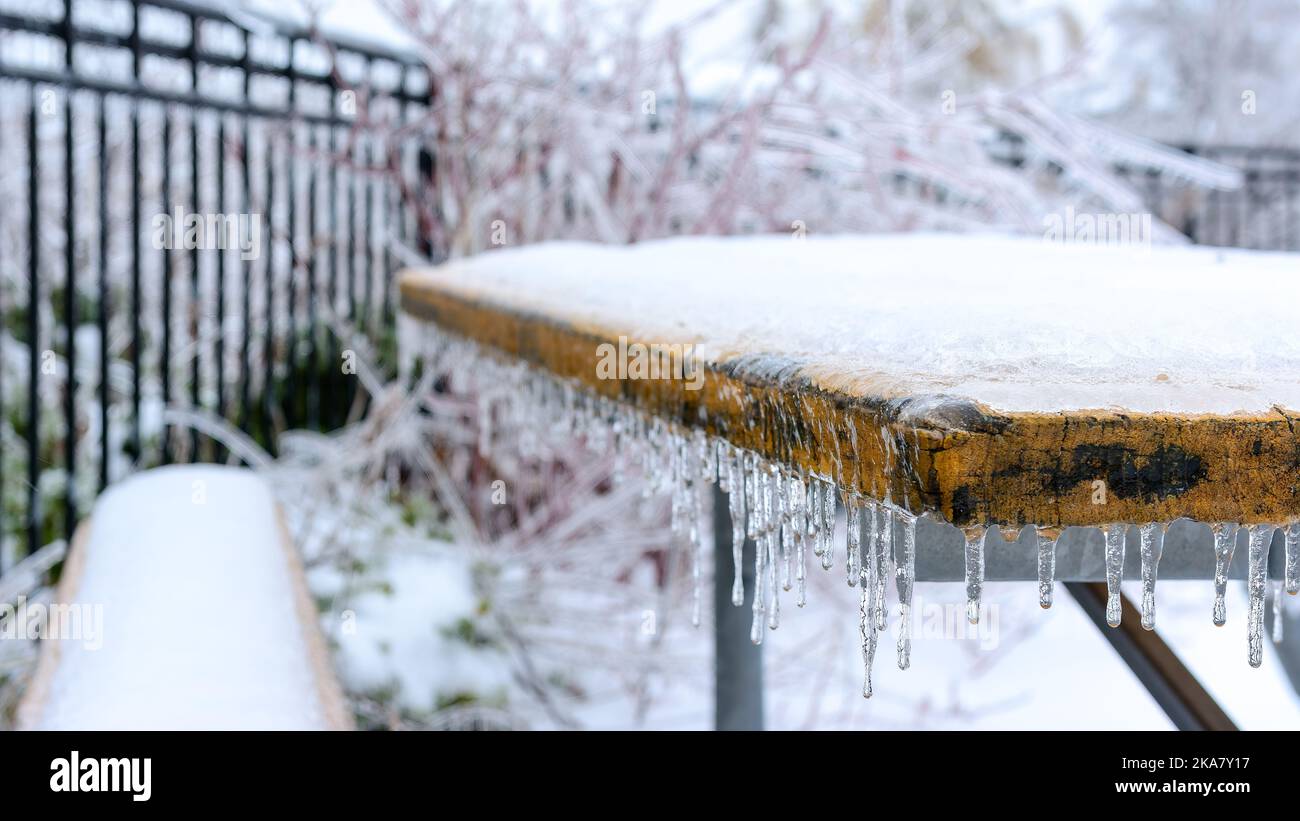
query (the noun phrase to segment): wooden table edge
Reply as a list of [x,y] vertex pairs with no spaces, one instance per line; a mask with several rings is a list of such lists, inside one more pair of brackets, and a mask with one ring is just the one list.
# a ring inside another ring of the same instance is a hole
[[582,326],[439,287],[413,270],[400,276],[401,304],[406,314],[585,386],[598,395],[633,403],[648,412],[715,435],[791,467],[829,478],[870,498],[889,501],[917,514],[930,512],[957,526],[1034,524],[1048,528],[1119,523],[1169,522],[1175,519],[1281,524],[1300,518],[1300,414],[1280,408],[1253,414],[1128,413],[1115,410],[1006,413],[958,397],[926,396],[891,399],[853,396],[820,388],[803,376],[777,382],[760,381],[734,367],[705,365],[699,390],[691,390],[683,379],[604,379],[597,376],[598,346],[616,343],[620,333],[613,329]]

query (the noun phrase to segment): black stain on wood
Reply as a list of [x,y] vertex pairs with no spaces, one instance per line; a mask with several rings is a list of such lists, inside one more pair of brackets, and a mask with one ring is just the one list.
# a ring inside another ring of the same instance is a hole
[[1206,466],[1201,457],[1174,445],[1161,445],[1151,452],[1139,452],[1123,446],[1084,444],[1075,447],[1061,466],[1054,468],[1011,467],[994,474],[998,478],[1013,478],[1029,473],[1038,473],[1040,491],[1055,496],[1065,495],[1081,484],[1103,480],[1108,493],[1122,500],[1135,500],[1150,503],[1186,493],[1206,478]]
[[963,485],[953,490],[951,501],[951,521],[957,525],[969,523],[974,517],[976,510],[976,502],[969,487]]

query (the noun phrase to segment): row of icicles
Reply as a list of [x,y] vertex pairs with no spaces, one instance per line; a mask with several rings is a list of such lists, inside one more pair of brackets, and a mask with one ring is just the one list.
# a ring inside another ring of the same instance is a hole
[[[672,531],[691,545],[692,625],[701,624],[704,537],[705,489],[715,484],[727,497],[732,526],[733,606],[744,606],[743,547],[746,539],[755,543],[751,641],[761,645],[765,627],[774,631],[780,624],[780,593],[794,591],[796,606],[805,606],[808,553],[827,571],[835,567],[837,504],[845,510],[844,564],[847,584],[861,590],[859,620],[864,668],[863,697],[872,696],[872,669],[880,634],[887,629],[886,591],[892,568],[900,610],[895,652],[900,670],[910,667],[912,591],[915,577],[916,515],[888,502],[839,489],[832,479],[792,469],[716,437],[655,417],[629,404],[603,397],[519,362],[506,362],[482,351],[476,343],[439,335],[439,350],[458,366],[454,372],[479,388],[480,450],[487,451],[497,428],[513,428],[524,451],[536,451],[540,432],[550,431],[583,439],[591,450],[614,453],[615,481],[620,481],[630,458],[647,478],[645,493],[670,492]],[[1268,553],[1276,525],[1248,525],[1248,660],[1255,668],[1261,664]],[[1139,526],[1142,584],[1141,625],[1154,630],[1156,577],[1167,524],[1150,523]],[[1117,523],[1103,526],[1108,625],[1120,625],[1122,573],[1129,525]],[[986,528],[964,528],[967,619],[978,624],[984,578]],[[1213,620],[1217,626],[1226,623],[1225,592],[1239,524],[1212,524],[1215,560]],[[1038,553],[1039,606],[1051,608],[1055,583],[1056,530],[1035,528]],[[1292,595],[1300,591],[1300,523],[1285,528],[1285,591]],[[1274,585],[1273,641],[1282,640],[1282,581]],[[895,523],[901,524],[901,536],[895,537]]]
[[[844,563],[847,585],[860,587],[860,626],[864,667],[863,697],[872,696],[871,672],[880,634],[887,628],[886,587],[892,567],[900,609],[896,651],[899,670],[910,667],[911,608],[914,579],[916,515],[883,501],[838,489],[830,479],[799,473],[697,431],[689,437],[671,433],[679,459],[673,465],[679,492],[674,494],[674,532],[680,532],[680,522],[688,521],[694,550],[695,606],[692,623],[699,625],[699,567],[698,498],[692,491],[696,477],[705,484],[716,482],[727,496],[732,525],[733,605],[743,605],[742,556],[745,539],[755,542],[752,642],[761,644],[764,624],[774,631],[780,622],[779,591],[796,589],[796,606],[806,604],[806,554],[810,551],[826,571],[835,565],[837,502],[845,509]],[[1253,668],[1261,666],[1269,549],[1277,526],[1261,524],[1248,527],[1248,661]],[[1141,626],[1149,631],[1155,628],[1155,586],[1166,524],[1148,523],[1139,527],[1142,586]],[[1120,626],[1122,577],[1129,525],[1120,523],[1104,526],[1107,625]],[[970,624],[978,624],[984,579],[986,527],[964,528],[966,611]],[[1218,627],[1226,623],[1225,593],[1239,526],[1233,523],[1213,524],[1215,562],[1213,621]],[[1300,588],[1300,525],[1285,527],[1285,577],[1274,586],[1273,641],[1283,640],[1282,589],[1293,596]],[[1039,604],[1045,609],[1052,607],[1055,582],[1056,536],[1037,528]],[[694,448],[697,471],[693,473],[687,453]],[[895,522],[901,523],[901,537],[895,535]],[[686,508],[686,518],[675,512]]]

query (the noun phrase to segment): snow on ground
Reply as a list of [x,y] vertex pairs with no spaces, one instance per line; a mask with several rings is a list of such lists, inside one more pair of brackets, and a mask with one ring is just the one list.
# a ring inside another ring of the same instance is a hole
[[59,659],[35,726],[42,729],[320,729],[324,721],[306,645],[295,610],[295,599],[269,489],[250,471],[214,466],[173,466],[139,474],[108,489],[95,507],[82,576],[71,599],[83,608],[83,623],[102,627],[97,636],[82,635],[57,642]]
[[1100,246],[991,235],[906,234],[902,235],[715,238],[679,238],[624,247],[565,242],[491,252],[416,275],[433,285],[644,342],[697,343],[696,355],[715,362],[750,354],[754,371],[800,363],[802,372],[828,388],[892,397],[943,394],[970,397],[1006,412],[1112,408],[1140,412],[1266,412],[1276,405],[1300,410],[1300,336],[1285,333],[1300,297],[1300,261],[1293,255],[1194,247]]
[[[405,710],[427,713],[471,696],[478,702],[495,703],[504,700],[509,684],[507,671],[499,652],[475,645],[471,636],[478,609],[465,556],[449,545],[424,551],[396,552],[373,558],[381,564],[372,571],[388,583],[356,592],[347,598],[347,612],[329,624],[338,649],[336,657],[340,675],[347,689],[357,692],[390,691]],[[319,568],[311,574],[316,590],[328,587],[337,594],[339,580],[331,568]]]

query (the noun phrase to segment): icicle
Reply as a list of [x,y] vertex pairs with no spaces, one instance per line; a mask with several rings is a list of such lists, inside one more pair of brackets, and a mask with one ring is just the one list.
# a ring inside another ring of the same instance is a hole
[[776,522],[777,501],[775,495],[777,480],[769,465],[764,463],[760,468],[760,500],[761,510],[758,528],[760,533],[766,534],[771,533]]
[[763,503],[764,521],[764,536],[766,544],[770,595],[767,605],[769,629],[776,630],[779,625],[779,571],[780,547],[779,541],[781,502],[778,494],[782,483],[774,465],[767,465],[765,486],[766,490]]
[[964,530],[965,542],[965,581],[967,600],[967,618],[970,624],[978,624],[985,570],[984,546],[988,531],[982,527],[971,527]]
[[1226,611],[1225,598],[1227,578],[1236,544],[1238,525],[1227,522],[1214,524],[1212,530],[1214,541],[1215,562],[1213,622],[1217,627],[1226,624]]
[[791,498],[795,500],[794,530],[795,528],[797,557],[796,566],[796,577],[797,587],[796,606],[803,608],[806,604],[806,568],[807,514],[806,503],[807,499],[806,488],[801,477],[792,477]]
[[780,537],[781,545],[781,586],[783,591],[788,592],[793,589],[794,576],[792,567],[794,550],[791,526],[788,519],[782,524]]
[[897,658],[899,669],[906,670],[910,665],[911,634],[910,623],[914,570],[916,517],[900,510],[898,515],[903,518],[903,536],[901,546],[896,559],[895,577],[900,606],[900,629],[897,647]]
[[687,508],[688,518],[688,534],[693,545],[702,545],[701,522],[702,495],[703,485],[699,478],[698,465],[687,464],[687,470],[688,504]]
[[875,546],[878,540],[877,525],[877,505],[871,501],[866,501],[864,508],[864,517],[862,521],[865,541],[859,540],[859,575],[861,581],[873,568]]
[[820,557],[824,549],[821,536],[823,507],[821,503],[821,493],[818,479],[810,476],[807,483],[807,489],[806,506],[808,511],[807,520],[807,535],[812,544],[814,556]]
[[746,451],[744,455],[745,491],[745,505],[747,513],[746,528],[746,537],[751,540],[756,540],[759,534],[758,522],[761,513],[760,504],[760,479],[761,473],[758,467],[758,458],[752,453]]
[[862,522],[862,509],[858,500],[846,497],[845,501],[846,513],[846,566],[847,584],[852,588],[859,582],[860,569],[859,565],[860,557],[860,545]]
[[700,477],[705,482],[710,484],[716,482],[718,473],[717,454],[717,447],[703,431],[696,431],[697,458],[699,465]]
[[1283,642],[1285,616],[1284,611],[1283,582],[1275,580],[1273,591],[1273,606],[1272,610],[1273,620],[1271,639],[1276,644]]
[[732,525],[732,544],[733,580],[731,599],[733,606],[739,607],[743,605],[744,596],[743,573],[743,547],[745,539],[745,512],[744,476],[741,470],[741,458],[738,452],[732,451],[726,461],[727,482],[730,489],[728,496]]
[[[864,668],[863,697],[869,699],[872,695],[872,668],[878,642],[878,636],[874,616],[875,604],[875,578],[884,568],[876,568],[876,554],[869,548],[875,540],[874,535],[869,537],[868,552],[864,559],[860,582],[860,630]],[[874,508],[871,520],[874,525]]]
[[789,592],[792,588],[792,556],[794,548],[793,543],[793,510],[794,498],[791,490],[789,477],[779,473],[774,479],[777,483],[779,523],[778,528],[780,541],[781,569],[781,580],[782,590]]
[[1038,553],[1038,568],[1039,602],[1041,608],[1048,609],[1052,606],[1054,590],[1056,555],[1056,547],[1059,536],[1059,530],[1044,528],[1036,528],[1036,534]]
[[875,578],[874,605],[876,630],[882,633],[887,627],[886,591],[887,579],[886,569],[888,560],[893,548],[893,513],[889,508],[881,507],[882,514],[879,518],[881,526],[879,539],[876,546],[877,572]]
[[717,451],[715,456],[718,473],[718,486],[721,491],[728,494],[732,492],[733,484],[732,475],[733,471],[731,463],[734,457],[734,451],[724,440],[718,439],[716,443]]
[[833,566],[833,553],[836,519],[835,488],[833,482],[822,482],[823,490],[823,526],[822,533],[823,551],[821,555],[823,569],[828,570]]
[[1105,566],[1107,590],[1106,618],[1109,626],[1118,627],[1121,620],[1121,585],[1126,543],[1127,524],[1111,524],[1103,528],[1105,539]]
[[1248,626],[1248,657],[1250,666],[1258,668],[1262,662],[1262,634],[1267,575],[1267,560],[1274,527],[1267,525],[1254,525],[1248,529],[1248,589],[1249,603]]
[[1158,566],[1163,548],[1163,532],[1159,534],[1161,538],[1157,544],[1158,531],[1162,531],[1160,524],[1149,523],[1140,527],[1140,544],[1142,587],[1141,616],[1141,626],[1147,630],[1154,630],[1155,622],[1155,589]]
[[1293,595],[1300,591],[1300,523],[1294,523],[1287,527],[1284,533],[1285,541],[1285,588],[1287,593]]
[[760,535],[757,550],[764,553],[763,565],[767,575],[759,575],[754,582],[764,593],[764,604],[767,614],[767,626],[774,631],[780,623],[780,602],[777,598],[777,571],[777,564],[780,560],[780,548],[777,542],[779,521],[780,502],[776,497],[778,478],[774,466],[763,462],[760,469],[762,474],[760,503],[762,511],[758,526]]
[[768,548],[769,584],[770,596],[768,604],[768,627],[772,630],[778,629],[780,623],[778,566],[779,544],[778,532],[772,529],[766,536]]

